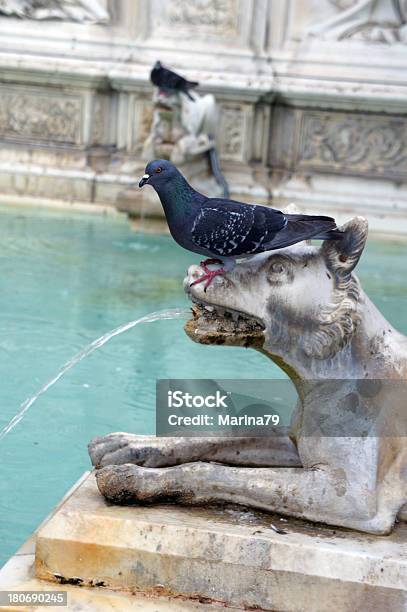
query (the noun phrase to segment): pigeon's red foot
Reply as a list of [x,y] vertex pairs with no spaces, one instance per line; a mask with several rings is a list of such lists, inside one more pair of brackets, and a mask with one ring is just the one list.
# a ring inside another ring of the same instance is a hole
[[205,292],[215,277],[224,275],[226,271],[223,267],[212,271],[206,268],[206,266],[202,266],[205,271],[205,273],[196,280],[190,284],[191,287],[195,285],[200,283],[205,282],[204,291]]

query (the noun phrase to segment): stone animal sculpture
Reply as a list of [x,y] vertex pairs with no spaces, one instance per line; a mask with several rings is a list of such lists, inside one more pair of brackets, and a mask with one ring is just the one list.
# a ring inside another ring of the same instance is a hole
[[[405,387],[407,375],[407,338],[395,330],[366,296],[353,272],[363,251],[368,233],[366,220],[355,217],[343,227],[344,237],[339,241],[326,241],[319,247],[304,244],[257,256],[255,260],[244,262],[204,292],[202,285],[192,285],[203,271],[197,266],[190,267],[185,283],[186,291],[195,304],[195,317],[186,324],[186,331],[193,340],[201,343],[253,347],[278,364],[294,382],[298,393],[298,403],[291,425],[283,435],[264,438],[156,438],[117,433],[93,440],[89,448],[100,492],[112,503],[175,501],[181,504],[201,504],[211,502],[231,502],[285,515],[378,534],[388,534],[407,501],[407,409]],[[362,422],[371,426],[368,435],[355,425]],[[226,317],[228,312],[239,313],[240,319]],[[348,425],[355,421],[354,436]]]
[[200,156],[207,153],[215,147],[214,136],[218,120],[218,113],[214,96],[210,94],[201,96],[195,92],[193,101],[179,91],[163,92],[156,88],[153,95],[153,118],[151,130],[143,145],[142,158],[147,159],[153,159],[159,157],[169,159],[176,164],[183,164]]

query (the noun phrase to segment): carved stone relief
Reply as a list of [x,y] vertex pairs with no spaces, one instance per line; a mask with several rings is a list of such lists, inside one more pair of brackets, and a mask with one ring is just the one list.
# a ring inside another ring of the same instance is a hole
[[354,39],[374,43],[390,44],[399,43],[407,44],[407,0],[328,0],[341,12],[321,23],[315,25],[310,28],[308,33],[315,36],[337,40]]
[[135,153],[141,153],[145,141],[148,137],[150,133],[153,121],[153,106],[150,98],[140,98],[134,100],[134,105],[132,127],[133,125],[132,134],[132,141],[130,146],[130,150]]
[[101,145],[110,144],[111,118],[110,112],[111,102],[109,95],[98,93],[92,97],[91,125],[90,138],[90,143],[93,145]]
[[109,23],[109,14],[107,9],[106,0],[0,0],[0,13],[4,15],[15,16],[22,18],[39,20],[58,19],[80,22],[105,23]]
[[170,24],[175,25],[184,24],[190,26],[206,27],[224,32],[233,31],[237,29],[238,0],[196,0],[193,2],[186,0],[171,0],[168,4],[167,13]]
[[222,104],[220,123],[220,150],[222,158],[227,160],[244,161],[244,152],[246,125],[246,115],[244,107],[238,104]]
[[329,0],[329,2],[341,10],[345,10],[353,6],[358,1],[356,0]]
[[64,96],[47,93],[26,93],[15,90],[1,90],[0,119],[0,137],[4,139],[10,139],[24,142],[32,140],[42,142],[54,142],[72,144],[81,144],[82,101],[79,96]]
[[300,125],[297,162],[301,168],[312,168],[353,173],[370,174],[377,176],[407,176],[407,118],[401,117],[391,117],[379,115],[369,116],[352,113],[304,111]]

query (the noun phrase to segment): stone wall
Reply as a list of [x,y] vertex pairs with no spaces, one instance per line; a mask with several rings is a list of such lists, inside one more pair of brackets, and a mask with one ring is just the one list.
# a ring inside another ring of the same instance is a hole
[[151,125],[151,89],[148,76],[151,65],[157,58],[201,83],[200,91],[215,94],[220,108],[218,143],[222,164],[235,198],[280,204],[292,200],[310,210],[342,210],[345,217],[355,209],[370,217],[374,228],[386,231],[407,231],[407,155],[406,146],[407,104],[407,2],[403,0],[35,0],[0,0],[0,193],[7,195],[116,205],[122,191],[130,189],[142,171],[141,147]]

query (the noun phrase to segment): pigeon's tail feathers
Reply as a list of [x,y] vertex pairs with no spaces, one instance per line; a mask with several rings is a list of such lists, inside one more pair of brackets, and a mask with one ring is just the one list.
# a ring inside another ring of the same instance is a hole
[[322,234],[318,234],[318,235],[313,237],[314,239],[323,240],[342,240],[344,236],[344,232],[343,231],[338,229],[333,229],[335,230],[330,230]]
[[288,220],[297,221],[309,221],[313,222],[320,221],[326,223],[331,224],[331,226],[336,227],[336,223],[334,218],[328,216],[320,215],[310,215],[299,213],[292,214],[286,213],[285,215]]
[[198,86],[199,84],[198,82],[192,81],[185,81],[183,85],[182,90],[184,93],[190,100],[195,101],[195,99],[191,95],[189,91],[189,90],[194,88]]
[[265,250],[269,250],[287,247],[300,242],[312,239],[319,239],[323,240],[327,239],[338,240],[342,238],[342,232],[338,229],[335,221],[332,217],[310,215],[290,214],[285,215],[287,222],[286,226],[267,244],[262,245]]
[[195,101],[194,97],[190,94],[187,88],[185,88],[182,90],[185,95],[192,101],[195,102]]
[[285,214],[288,223],[299,222],[306,232],[307,230],[313,231],[320,227],[321,231],[314,235],[313,238],[323,240],[328,239],[339,240],[343,238],[343,232],[337,228],[336,222],[334,218],[328,216],[295,214]]

